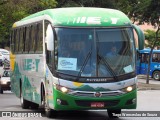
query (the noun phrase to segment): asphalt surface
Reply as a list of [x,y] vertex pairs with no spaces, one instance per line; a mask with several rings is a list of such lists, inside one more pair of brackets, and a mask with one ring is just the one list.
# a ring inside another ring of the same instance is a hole
[[138,90],[160,90],[160,81],[157,81],[151,78],[149,78],[149,84],[146,84],[147,76],[145,75],[139,75],[137,76],[138,82]]

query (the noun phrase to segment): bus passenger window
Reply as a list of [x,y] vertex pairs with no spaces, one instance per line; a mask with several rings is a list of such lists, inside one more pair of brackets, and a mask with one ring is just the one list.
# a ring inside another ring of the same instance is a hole
[[26,28],[25,41],[25,53],[28,53],[29,51],[29,35],[30,31],[29,33],[29,27]]
[[152,56],[152,62],[160,62],[160,54],[156,53],[155,52]]
[[16,34],[15,38],[15,42],[14,45],[15,43],[14,47],[14,51],[17,52],[18,45],[19,33],[17,28],[16,31],[15,36]]
[[23,28],[21,28],[20,31],[20,35],[19,48],[19,53],[22,53],[23,49],[23,39],[24,41],[23,37],[24,39],[23,34]]
[[39,23],[37,26],[37,30],[36,43],[37,44],[36,47],[36,52],[41,53],[43,49],[43,28],[42,23]]
[[149,54],[140,54],[142,55],[141,58],[141,63],[148,63],[149,58]]

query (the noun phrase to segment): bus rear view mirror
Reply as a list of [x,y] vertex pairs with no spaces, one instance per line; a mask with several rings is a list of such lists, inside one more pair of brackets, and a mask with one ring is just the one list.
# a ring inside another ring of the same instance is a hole
[[54,50],[54,39],[53,30],[51,25],[50,23],[47,27],[46,34],[46,40],[47,46],[47,50],[52,51]]
[[145,39],[143,31],[136,25],[132,24],[133,27],[136,32],[136,33],[138,37],[138,48],[139,50],[143,50],[144,48],[144,41]]

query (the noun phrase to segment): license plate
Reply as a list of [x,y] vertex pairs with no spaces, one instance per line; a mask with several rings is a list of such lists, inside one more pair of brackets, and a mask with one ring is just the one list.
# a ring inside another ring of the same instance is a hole
[[104,107],[104,103],[102,102],[92,102],[91,105],[91,107],[99,108]]

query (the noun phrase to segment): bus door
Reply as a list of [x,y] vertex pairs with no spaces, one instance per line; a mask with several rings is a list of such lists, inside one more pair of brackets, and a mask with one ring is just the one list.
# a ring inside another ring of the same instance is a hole
[[148,69],[148,63],[149,57],[149,53],[140,53],[139,56],[139,60],[140,58],[139,62],[139,66],[137,67],[138,69],[138,74],[146,74]]

